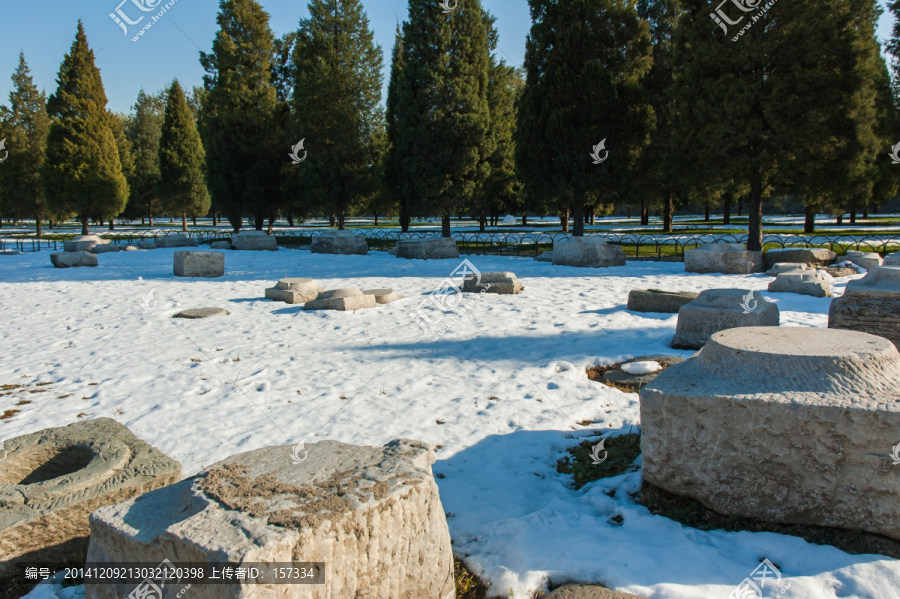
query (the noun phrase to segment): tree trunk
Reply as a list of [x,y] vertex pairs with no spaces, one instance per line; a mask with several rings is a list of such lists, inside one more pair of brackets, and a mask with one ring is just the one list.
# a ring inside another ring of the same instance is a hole
[[182,214],[182,230],[183,232],[187,232],[187,221],[186,214],[184,211]]
[[174,223],[174,219],[173,215],[170,214],[170,223]]
[[442,237],[447,238],[451,238],[450,221],[450,215],[449,211],[445,211],[442,215],[441,219],[442,225]]
[[485,231],[486,221],[486,216],[484,211],[482,210],[479,215],[479,229],[480,233]]
[[705,212],[704,219],[706,222],[710,221],[710,209],[708,205],[706,206],[705,207]]
[[527,211],[523,211],[522,216],[522,223],[523,227],[526,226],[527,226]]
[[196,216],[192,216],[192,224],[195,228],[197,225]]
[[151,228],[153,225],[153,216],[152,209],[148,209],[149,225]]
[[868,201],[865,201],[863,205],[863,211],[862,218],[865,219],[869,218],[869,212]]
[[[762,251],[763,228],[762,221],[762,174],[759,168],[751,169],[750,178],[750,192],[748,206],[748,213],[749,219],[747,249],[749,251]],[[739,212],[741,207],[741,201],[739,201]]]
[[114,223],[114,218],[110,218],[109,225],[109,229],[110,231],[115,230]]
[[376,211],[374,214],[374,226],[377,227],[378,225],[378,214]]
[[663,233],[670,233],[672,230],[673,203],[674,195],[671,191],[664,194],[663,201]]
[[42,229],[41,220],[40,218],[36,216],[35,218],[36,226],[36,235],[38,239],[40,239],[42,235]]
[[52,219],[53,218],[49,219],[48,220],[48,226],[50,230],[53,230],[54,226],[54,223]]
[[337,215],[337,224],[339,230],[345,230],[345,216],[343,208],[339,208]]
[[564,211],[560,212],[559,216],[562,230],[562,232],[569,233],[569,212],[568,207]]
[[731,208],[732,194],[729,192],[724,195],[723,202],[723,224],[727,225],[730,224],[730,212]]
[[217,220],[217,211],[213,210],[212,213],[213,226],[215,227],[218,225]]
[[333,213],[330,217],[330,227],[334,227],[336,223],[336,218],[334,214]]
[[804,234],[811,234],[815,232],[815,224],[816,208],[811,205],[807,205],[805,210]]
[[630,205],[626,207],[627,213],[627,219],[631,219],[631,207]]
[[[289,213],[287,216],[287,219],[290,227],[293,228],[294,226],[294,222],[293,215]],[[377,215],[376,217],[376,225],[377,223]]]
[[83,215],[82,220],[82,235],[88,235],[89,233],[88,221],[88,217]]
[[843,223],[843,213],[841,213],[836,216],[836,224],[838,225],[842,225]]
[[273,233],[273,226],[276,219],[274,212],[272,214],[271,212],[268,221],[267,235],[272,235]]
[[594,225],[595,223],[595,209],[592,207],[590,210],[590,225]]
[[573,208],[573,226],[572,235],[575,237],[583,237],[584,233],[584,205],[582,201],[576,201]]
[[849,221],[851,224],[855,224],[857,219],[857,208],[855,199],[851,199],[850,206]]
[[[738,198],[738,216],[742,216],[743,212],[743,196],[742,196]],[[751,213],[752,211],[752,206],[751,207]],[[752,205],[752,200],[751,199],[751,203]]]
[[141,218],[142,222],[142,226],[146,225],[145,224],[145,217],[143,217]]

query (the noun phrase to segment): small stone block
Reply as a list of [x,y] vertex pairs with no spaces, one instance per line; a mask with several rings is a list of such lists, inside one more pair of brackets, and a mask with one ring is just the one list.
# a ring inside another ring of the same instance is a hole
[[76,237],[63,243],[65,252],[81,252],[88,251],[95,246],[101,244],[108,244],[112,241],[100,238],[98,235],[81,235]]
[[764,255],[765,263],[767,270],[779,263],[787,263],[804,264],[812,267],[829,265],[837,258],[837,254],[831,250],[819,248],[782,248],[769,250]]
[[77,251],[73,252],[69,252],[55,253],[50,255],[51,262],[55,268],[83,267],[94,267],[98,266],[98,259],[96,255],[86,251]]
[[883,258],[878,253],[872,252],[851,251],[846,253],[841,259],[851,262],[868,270],[877,266],[882,266],[883,262]]
[[266,289],[265,292],[265,298],[277,301],[281,301],[291,304],[305,303],[316,299],[319,293],[323,291],[318,285],[315,280],[307,278],[285,278],[278,281],[275,287]]
[[434,238],[401,240],[396,243],[395,247],[395,251],[397,258],[426,260],[431,259],[459,259],[459,253],[456,240],[452,238]]
[[780,292],[793,293],[818,297],[831,297],[831,289],[829,280],[823,275],[816,271],[802,272],[804,271],[797,271],[795,272],[786,272],[778,275],[775,281],[769,284],[768,289],[769,292]]
[[399,296],[397,293],[390,289],[372,289],[368,290],[365,290],[361,293],[374,296],[378,304],[386,304],[405,298],[404,296]]
[[628,293],[627,310],[638,312],[671,313],[677,313],[681,307],[697,298],[699,294],[692,292],[674,292],[653,289],[649,290],[633,290]]
[[210,244],[210,249],[219,250],[231,250],[232,248],[230,241],[224,240],[215,241]]
[[273,235],[268,235],[263,231],[253,231],[242,231],[231,238],[231,247],[235,250],[260,251],[278,251],[277,239]]
[[353,311],[368,308],[372,308],[377,306],[377,302],[374,295],[363,294],[357,287],[320,292],[315,300],[305,303],[304,310],[326,310]]
[[476,275],[472,275],[465,278],[462,288],[462,292],[475,293],[517,294],[525,288],[513,272],[487,272],[481,273],[480,278]]
[[881,267],[872,267],[863,278],[848,283],[842,296],[832,301],[829,310],[828,328],[845,329],[864,332],[886,338],[896,345],[900,343],[900,267]]
[[780,315],[777,305],[766,301],[760,292],[735,289],[714,289],[701,292],[696,299],[679,309],[675,336],[672,341],[672,348],[699,349],[708,341],[711,335],[719,331],[740,327],[763,326],[779,326]]
[[174,318],[199,319],[217,316],[222,316],[230,314],[227,310],[216,307],[203,307],[205,308],[189,309],[185,310],[173,315]]
[[322,235],[313,236],[310,248],[311,253],[351,255],[366,255],[368,252],[368,245],[365,236],[357,234],[352,231],[340,230],[325,231]]
[[707,244],[695,249],[685,250],[684,255],[685,272],[697,273],[748,274],[765,271],[763,252],[747,251],[742,244],[717,243],[719,244]]
[[181,277],[194,277],[213,278],[224,276],[225,260],[224,254],[220,252],[196,251],[176,251],[174,255],[174,275]]
[[626,255],[620,246],[609,244],[594,235],[589,237],[570,237],[554,242],[552,254],[552,265],[560,265],[582,267],[605,267],[624,266],[626,262]]
[[161,248],[190,247],[197,247],[198,245],[197,241],[186,236],[186,235],[179,233],[172,233],[164,236],[156,240],[156,247]]
[[766,276],[776,277],[780,274],[790,272],[800,272],[809,270],[809,268],[806,264],[798,263],[776,263],[769,268],[766,272]]

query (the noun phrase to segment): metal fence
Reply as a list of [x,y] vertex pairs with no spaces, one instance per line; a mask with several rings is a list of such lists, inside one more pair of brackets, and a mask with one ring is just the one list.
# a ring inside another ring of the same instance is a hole
[[[657,234],[618,232],[586,233],[589,237],[599,237],[608,243],[621,246],[628,257],[634,259],[683,260],[684,251],[710,243],[746,243],[747,234],[673,233]],[[554,242],[569,237],[568,233],[531,231],[518,233],[453,232],[461,253],[524,256],[537,256],[540,252],[551,250]],[[900,235],[812,235],[772,234],[764,237],[763,243],[766,250],[778,248],[826,248],[843,255],[848,250],[872,251],[884,254],[900,249]],[[32,233],[4,233],[0,232],[0,250],[13,250],[27,252],[47,250],[63,252],[63,240],[73,238],[74,234],[51,234],[39,239]],[[357,234],[364,235],[372,250],[390,250],[398,240],[440,238],[440,231],[375,231],[355,230]],[[128,245],[150,242],[172,232],[164,230],[118,230],[104,233],[100,236],[115,244]],[[273,233],[281,246],[293,248],[309,245],[313,238],[330,230],[276,229]],[[202,244],[229,239],[233,234],[232,229],[215,229],[190,230],[185,234]]]

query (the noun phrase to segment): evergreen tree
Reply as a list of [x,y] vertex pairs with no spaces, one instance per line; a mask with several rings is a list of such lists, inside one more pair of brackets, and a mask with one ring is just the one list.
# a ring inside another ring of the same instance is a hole
[[284,116],[280,111],[273,81],[274,36],[269,26],[269,17],[256,0],[221,0],[217,21],[220,28],[216,35],[211,53],[201,53],[201,63],[205,70],[203,104],[201,111],[201,134],[206,154],[207,180],[215,208],[226,215],[236,231],[240,229],[244,214],[252,215],[257,230],[262,230],[265,218],[274,219],[277,211],[285,202],[282,166],[289,148],[283,145]]
[[406,185],[401,185],[401,176],[402,170],[398,162],[396,150],[397,145],[399,88],[404,55],[402,33],[399,22],[396,27],[395,40],[392,52],[390,76],[387,93],[386,108],[386,127],[388,147],[384,167],[384,175],[385,195],[389,204],[396,204],[399,215],[399,222],[402,232],[408,232],[410,221],[410,211],[416,202],[412,187],[407,179]]
[[44,161],[47,138],[50,122],[46,110],[46,97],[44,92],[39,92],[33,81],[23,53],[20,53],[19,64],[12,77],[13,88],[9,95],[10,106],[2,110],[0,137],[6,140],[4,153],[9,152],[0,170],[2,212],[5,216],[30,217],[35,218],[37,238],[42,235],[41,220],[49,220],[52,216],[46,205],[40,174],[40,169]]
[[[126,129],[130,120],[130,116],[119,113],[111,113],[112,119],[112,128],[116,143],[122,173],[125,178],[126,182],[130,182],[134,174],[135,166],[131,143],[126,134]],[[114,231],[114,217],[123,210],[119,210],[119,212],[107,215],[109,219],[109,229]],[[130,194],[130,183],[129,185],[129,196]]]
[[158,191],[164,210],[170,214],[180,214],[182,218],[182,230],[187,231],[186,216],[196,217],[204,215],[209,211],[210,201],[203,175],[204,152],[194,118],[177,78],[167,90],[165,113],[159,149],[159,168],[160,176]]
[[142,88],[133,107],[134,113],[126,129],[126,133],[131,143],[134,157],[134,172],[129,182],[131,191],[129,202],[131,216],[148,217],[152,228],[154,216],[159,216],[162,208],[156,189],[159,181],[159,147],[164,115],[165,101],[162,93],[151,95],[145,93]]
[[46,150],[46,157],[41,173],[47,204],[51,212],[61,214],[77,214],[82,224],[82,234],[89,234],[88,223],[91,218],[97,219],[116,215],[124,208],[128,195],[128,185],[122,171],[114,130],[113,116],[106,108],[107,101],[99,71],[94,63],[94,55],[87,42],[82,24],[79,20],[76,39],[61,66],[57,80],[58,89],[48,100],[48,110],[51,120]]
[[532,191],[558,198],[564,211],[571,208],[574,218],[573,236],[583,236],[584,205],[614,199],[615,191],[628,183],[636,162],[648,140],[654,117],[652,108],[644,96],[641,85],[651,66],[649,24],[639,19],[634,5],[626,0],[529,0],[533,24],[526,42],[526,83],[519,106],[518,118],[519,134],[517,156],[519,171]]
[[295,137],[306,141],[309,158],[296,168],[305,202],[319,211],[336,215],[338,229],[344,229],[345,217],[375,192],[380,183],[380,175],[373,166],[377,160],[375,143],[384,128],[380,105],[383,61],[381,47],[376,44],[360,0],[311,0],[308,6],[310,17],[301,20],[294,52],[294,70],[296,81],[292,99]]
[[489,60],[488,41],[483,12],[479,0],[460,0],[451,14],[444,14],[432,0],[409,0],[409,21],[403,24],[403,54],[394,109],[394,163],[402,196],[420,198],[424,210],[442,216],[442,236],[450,238],[450,215],[469,203],[486,173],[485,146],[490,114],[487,100]]

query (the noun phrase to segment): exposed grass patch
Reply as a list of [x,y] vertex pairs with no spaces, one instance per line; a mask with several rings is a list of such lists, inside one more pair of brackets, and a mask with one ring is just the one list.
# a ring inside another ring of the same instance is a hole
[[[618,389],[627,393],[635,393],[639,392],[642,386],[640,383],[629,381],[612,381],[603,379],[603,374],[611,370],[620,370],[622,365],[628,362],[620,362],[606,366],[601,366],[597,365],[586,369],[586,372],[589,379]],[[662,368],[654,374],[658,374],[665,370],[669,365],[663,362],[657,361]]]
[[488,588],[478,577],[468,570],[458,556],[454,555],[454,563],[456,599],[485,599]]
[[557,462],[557,472],[573,475],[574,489],[579,489],[587,483],[604,478],[620,475],[630,469],[634,461],[641,454],[640,443],[640,434],[634,433],[619,436],[606,438],[604,442],[604,448],[599,456],[607,455],[606,459],[599,464],[594,464],[592,456],[593,446],[599,443],[599,439],[589,440],[567,450],[570,455]]
[[15,404],[15,405],[19,406],[31,404],[33,402],[29,400],[20,400],[20,401]]
[[20,410],[11,409],[7,409],[1,416],[0,414],[0,420],[5,420],[9,419],[16,414],[20,412]]
[[7,391],[19,388],[24,387],[24,385],[4,384],[5,385],[0,385],[0,390]]

